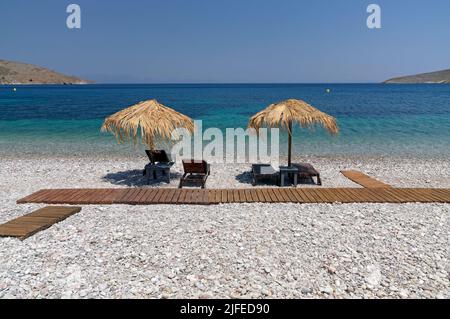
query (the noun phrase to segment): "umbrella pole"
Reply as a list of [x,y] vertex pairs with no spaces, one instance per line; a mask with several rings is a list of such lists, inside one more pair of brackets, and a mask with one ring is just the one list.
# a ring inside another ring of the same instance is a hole
[[292,123],[290,120],[289,124],[288,133],[288,166],[290,167],[292,163]]

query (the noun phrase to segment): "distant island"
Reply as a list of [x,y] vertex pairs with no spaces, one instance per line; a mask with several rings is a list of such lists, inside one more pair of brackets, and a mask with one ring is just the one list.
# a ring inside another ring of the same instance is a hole
[[69,76],[41,67],[29,64],[4,60],[0,60],[0,85],[7,85],[14,84],[12,85],[29,84],[63,84],[67,85],[72,84],[88,84],[93,82],[81,79],[73,76]]
[[450,69],[446,70],[439,71],[408,76],[393,78],[388,80],[382,83],[391,84],[418,84],[435,83],[439,84],[446,83],[450,83]]

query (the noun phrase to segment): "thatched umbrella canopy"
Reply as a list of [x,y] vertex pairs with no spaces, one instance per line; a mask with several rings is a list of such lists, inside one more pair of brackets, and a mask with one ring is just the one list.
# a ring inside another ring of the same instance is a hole
[[120,144],[127,140],[132,140],[137,145],[139,127],[141,139],[144,144],[148,145],[151,150],[155,149],[156,139],[171,139],[171,135],[174,130],[178,128],[184,128],[188,130],[192,133],[194,132],[194,123],[192,119],[174,110],[159,103],[155,99],[144,101],[114,114],[105,119],[102,127],[102,131],[112,132]]
[[249,127],[258,130],[262,127],[265,126],[273,128],[276,127],[287,129],[289,135],[288,146],[288,167],[292,164],[291,158],[292,152],[292,124],[297,123],[302,127],[313,127],[318,124],[323,126],[330,134],[337,134],[339,131],[335,118],[327,114],[322,112],[302,100],[290,99],[285,101],[270,105],[265,109],[252,117],[249,122]]

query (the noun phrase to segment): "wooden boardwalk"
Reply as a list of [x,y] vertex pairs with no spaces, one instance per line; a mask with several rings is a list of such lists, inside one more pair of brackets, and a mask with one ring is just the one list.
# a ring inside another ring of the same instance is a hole
[[389,185],[375,179],[361,172],[357,171],[350,170],[348,171],[341,171],[342,174],[349,179],[358,184],[366,188],[389,188],[393,187]]
[[38,210],[30,214],[12,220],[0,226],[0,237],[16,237],[23,240],[38,232],[48,228],[54,224],[59,222],[76,213],[81,211],[81,207],[47,207]]
[[241,189],[186,189],[164,188],[128,188],[124,189],[51,189],[41,190],[18,201],[17,204],[30,203],[80,205],[94,205],[123,204],[136,205],[169,204],[210,205],[225,203],[334,203],[408,203],[412,202],[427,203],[450,203],[450,189],[388,188],[263,188]]

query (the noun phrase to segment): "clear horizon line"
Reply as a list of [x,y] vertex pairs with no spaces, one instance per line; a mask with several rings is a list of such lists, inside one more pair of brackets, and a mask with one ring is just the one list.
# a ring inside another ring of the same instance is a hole
[[384,82],[98,82],[94,81],[94,83],[89,83],[85,85],[94,84],[137,84],[160,85],[234,85],[238,84],[243,85],[253,85],[258,84],[263,85],[267,84],[272,85],[276,84],[277,85],[286,85],[309,84],[323,85],[350,84],[384,84]]

